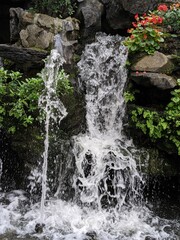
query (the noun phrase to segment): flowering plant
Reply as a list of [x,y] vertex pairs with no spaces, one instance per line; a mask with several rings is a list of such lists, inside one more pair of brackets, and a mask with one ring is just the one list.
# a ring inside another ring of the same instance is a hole
[[[170,25],[172,28],[172,22],[175,21],[175,23],[173,23],[173,28],[176,29],[180,29],[180,11],[179,6],[180,4],[174,4],[169,7],[171,8],[168,8],[166,4],[162,4],[158,6],[157,10],[153,11],[149,11],[148,14],[144,13],[142,17],[137,14],[135,15],[135,19],[136,21],[132,23],[133,27],[134,28],[128,29],[128,33],[130,33],[130,36],[125,39],[124,44],[128,47],[130,52],[135,52],[139,51],[149,53],[147,54],[152,54],[157,50],[160,48],[160,43],[164,42],[164,39],[166,35],[163,31],[162,28]],[[173,20],[176,16],[177,20]]]
[[128,29],[128,33],[132,34],[124,42],[124,44],[128,47],[130,52],[134,52],[139,51],[146,52],[149,54],[153,54],[155,50],[159,49],[160,47],[160,43],[164,41],[163,34],[164,33],[159,30],[157,26],[162,24],[163,20],[163,18],[150,12],[148,15],[144,14],[144,15],[140,17],[136,13],[135,18],[136,22],[133,22],[132,24],[134,28]]
[[159,16],[163,17],[163,26],[167,28],[170,32],[176,33],[180,31],[180,3],[174,3],[176,4],[172,4],[169,8],[164,4],[159,6],[156,12]]

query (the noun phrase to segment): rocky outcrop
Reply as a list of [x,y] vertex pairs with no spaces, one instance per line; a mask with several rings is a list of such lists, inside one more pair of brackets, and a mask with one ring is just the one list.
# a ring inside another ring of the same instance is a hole
[[144,72],[140,72],[136,73],[132,72],[130,76],[132,80],[134,80],[136,83],[145,87],[150,87],[154,86],[158,88],[163,90],[167,89],[171,89],[175,87],[177,84],[176,79],[171,76],[169,76],[165,74],[160,73]]
[[[78,41],[79,22],[77,19],[69,17],[65,19],[54,18],[50,16],[43,14],[34,14],[24,10],[20,8],[11,8],[10,11],[10,35],[11,45],[4,44],[0,46],[0,57],[11,60],[16,64],[16,68],[21,70],[26,71],[30,68],[42,68],[43,64],[42,59],[44,59],[55,44],[55,40],[58,40],[58,45],[61,50],[61,53],[65,59],[67,64],[71,63],[74,51],[75,45]],[[59,34],[59,37],[56,35]]]
[[133,60],[135,61],[131,67],[131,71],[130,75],[131,79],[137,83],[139,85],[146,87],[154,87],[154,86],[162,90],[175,88],[174,87],[177,85],[176,78],[172,77],[171,75],[175,68],[174,64],[173,63],[168,56],[160,52],[156,51],[153,55],[146,55],[144,56],[139,59],[137,55],[137,60]]
[[50,16],[43,14],[34,14],[24,10],[20,8],[11,8],[10,10],[11,22],[10,27],[11,43],[13,43],[17,46],[28,48],[32,48],[44,50],[50,50],[54,43],[54,39],[55,35],[60,34],[61,36],[61,43],[64,50],[65,56],[64,56],[67,62],[70,62],[70,59],[72,56],[73,46],[77,41],[78,34],[79,28],[79,23],[77,19],[69,17],[65,19],[54,18]]
[[102,30],[102,15],[104,10],[103,5],[100,1],[96,0],[86,0],[80,2],[76,15],[79,20],[83,23],[82,32],[83,37],[89,41],[94,38],[95,33]]
[[78,3],[78,8],[76,12],[76,16],[81,22],[82,33],[83,37],[88,38],[89,35],[92,40],[92,36],[94,36],[97,31],[105,31],[109,33],[118,33],[122,30],[125,30],[131,26],[131,23],[134,17],[134,14],[139,13],[144,13],[155,8],[159,1],[157,0],[100,0],[78,0],[79,4]]
[[174,66],[172,62],[171,62],[167,56],[160,52],[156,51],[153,55],[147,55],[143,57],[132,65],[131,68],[132,71],[150,72],[157,73],[166,73],[171,74],[174,68]]
[[117,29],[121,29],[128,28],[131,24],[132,18],[134,14],[139,13],[143,13],[153,9],[157,6],[158,0],[110,0],[102,0],[103,3],[105,7],[106,16],[105,17],[107,21],[107,22],[111,28],[117,30]]
[[42,68],[44,64],[43,59],[45,59],[47,57],[48,53],[47,51],[37,51],[29,48],[22,48],[9,45],[5,44],[0,44],[0,56],[3,58],[11,60],[12,62],[16,62],[17,67],[20,69],[27,70],[31,68],[33,68],[37,69]]

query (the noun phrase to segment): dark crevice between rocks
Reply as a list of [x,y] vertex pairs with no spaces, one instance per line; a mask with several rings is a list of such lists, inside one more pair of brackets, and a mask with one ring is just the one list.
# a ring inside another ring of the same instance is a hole
[[0,44],[10,43],[10,18],[9,9],[12,7],[17,7],[26,8],[27,4],[28,1],[22,0],[1,0],[0,5],[0,28],[1,32],[0,37]]

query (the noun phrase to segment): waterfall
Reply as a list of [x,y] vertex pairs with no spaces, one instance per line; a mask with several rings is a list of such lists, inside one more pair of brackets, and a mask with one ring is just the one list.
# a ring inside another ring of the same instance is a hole
[[47,188],[47,176],[48,162],[49,140],[49,134],[51,121],[55,121],[55,122],[59,121],[59,125],[61,121],[67,114],[66,110],[63,104],[57,96],[56,90],[57,86],[58,77],[58,73],[60,66],[62,66],[65,61],[63,57],[63,55],[61,43],[61,38],[59,34],[55,38],[55,46],[56,48],[52,50],[50,55],[46,61],[45,67],[42,72],[42,76],[44,83],[45,87],[44,92],[41,96],[39,100],[39,105],[40,107],[43,111],[45,115],[45,130],[44,151],[43,155],[42,178],[42,186],[41,209],[41,222],[43,225],[44,221],[44,211],[45,203]]
[[131,151],[132,143],[123,133],[123,122],[125,111],[125,105],[123,97],[123,92],[127,77],[127,72],[125,67],[127,58],[127,48],[121,44],[123,38],[119,36],[106,36],[103,34],[96,35],[96,42],[90,45],[87,45],[78,66],[80,70],[80,82],[84,86],[86,93],[86,106],[87,134],[75,137],[74,155],[75,154],[77,169],[77,174],[75,178],[75,185],[76,191],[80,196],[81,202],[99,206],[117,204],[120,208],[125,204],[133,204],[137,198],[140,199],[140,186],[142,182],[142,178],[137,170],[136,163]]
[[[0,213],[0,235],[8,233],[22,237],[31,239],[69,240],[177,240],[180,229],[179,221],[160,218],[155,213],[151,212],[142,197],[142,189],[145,182],[140,172],[141,158],[145,158],[146,154],[134,146],[132,140],[127,138],[124,132],[125,116],[125,110],[126,106],[123,97],[123,92],[126,84],[127,74],[126,66],[127,50],[122,44],[123,39],[119,36],[108,36],[99,32],[96,37],[95,42],[86,46],[79,63],[79,84],[85,93],[86,103],[86,122],[87,128],[86,132],[73,137],[71,142],[59,147],[59,151],[69,151],[64,158],[65,163],[61,161],[60,166],[59,186],[54,196],[46,199],[49,138],[50,124],[54,121],[60,121],[67,113],[60,100],[56,98],[56,85],[57,73],[62,63],[62,56],[61,41],[57,44],[59,51],[53,49],[46,63],[43,75],[45,90],[39,101],[45,112],[45,145],[42,181],[42,201],[27,205],[28,199],[25,193],[17,190],[10,193],[0,193]],[[74,191],[71,200],[67,201],[60,199],[62,186],[71,184],[72,178]],[[43,232],[35,233],[35,226],[40,223],[45,224]],[[35,168],[33,180],[40,177]],[[74,172],[69,170],[74,166]]]

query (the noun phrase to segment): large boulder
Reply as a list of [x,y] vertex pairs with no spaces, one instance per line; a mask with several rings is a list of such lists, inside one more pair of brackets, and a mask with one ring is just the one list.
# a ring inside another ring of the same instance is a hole
[[23,48],[18,47],[5,44],[0,44],[0,56],[5,59],[7,59],[11,61],[16,63],[17,68],[22,70],[27,71],[30,69],[37,69],[41,70],[44,65],[43,59],[44,59],[47,57],[48,53],[47,51],[38,51],[33,49]]
[[134,14],[139,13],[141,14],[153,9],[157,6],[158,0],[102,0],[103,5],[104,3],[106,15],[105,16],[106,20],[109,25],[109,27],[115,30],[121,29],[128,28],[131,26],[131,22]]
[[54,18],[50,16],[43,14],[38,13],[34,14],[30,12],[24,10],[20,8],[10,8],[10,30],[11,42],[17,46],[26,48],[30,48],[44,50],[49,50],[53,47],[54,43],[55,36],[60,33],[60,36],[64,57],[67,63],[70,63],[73,52],[74,46],[77,42],[79,27],[79,22],[77,19],[69,17],[65,19]]
[[94,37],[96,32],[101,31],[102,27],[102,15],[104,10],[103,5],[99,0],[85,0],[80,2],[76,15],[83,25],[82,28],[82,34],[85,39],[90,42]]
[[146,55],[139,60],[134,63],[131,67],[132,72],[133,71],[150,72],[162,73],[171,74],[174,68],[174,66],[172,62],[171,61],[167,56],[160,52],[156,51],[153,55]]
[[177,85],[177,81],[171,76],[169,76],[165,74],[160,73],[144,72],[140,72],[136,73],[132,72],[130,76],[132,80],[133,80],[138,84],[146,87],[150,87],[154,86],[158,88],[163,90],[167,89],[171,89],[175,87]]

